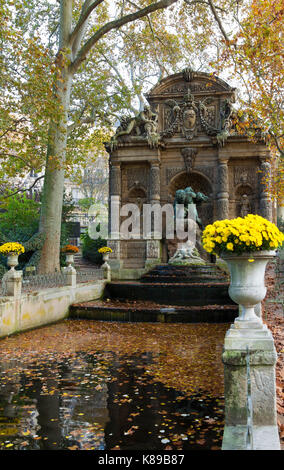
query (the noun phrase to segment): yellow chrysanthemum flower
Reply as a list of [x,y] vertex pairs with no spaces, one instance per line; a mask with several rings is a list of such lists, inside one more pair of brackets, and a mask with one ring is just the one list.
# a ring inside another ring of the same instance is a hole
[[275,249],[282,245],[284,238],[284,234],[280,231],[276,225],[260,216],[255,214],[250,214],[243,218],[239,217],[231,220],[226,219],[209,224],[204,230],[202,239],[205,250],[211,252],[214,247],[216,252],[228,251],[232,251],[236,250],[237,253],[259,250],[266,250]]
[[1,246],[0,247],[0,253],[7,255],[10,253],[15,253],[19,255],[22,253],[26,252],[25,251],[24,246],[17,242],[9,242],[7,243],[6,243]]

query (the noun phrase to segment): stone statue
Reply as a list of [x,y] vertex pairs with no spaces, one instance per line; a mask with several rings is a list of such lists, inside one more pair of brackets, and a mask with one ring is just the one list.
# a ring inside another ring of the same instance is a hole
[[111,139],[109,146],[112,151],[118,146],[118,138],[124,135],[133,135],[146,137],[150,147],[154,147],[158,145],[160,137],[157,129],[158,125],[158,114],[153,112],[150,107],[151,106],[146,105],[142,111],[138,115],[133,117],[129,117],[123,116],[121,119],[120,125],[117,129],[116,133]]
[[[176,208],[177,204],[182,205],[186,204],[185,203],[185,194],[184,190],[180,189],[176,191],[173,205],[174,207],[174,214],[175,218],[177,217],[177,213]],[[184,216],[185,218],[185,215]]]
[[188,187],[183,190],[181,189],[177,190],[175,194],[174,205],[174,210],[175,218],[177,214],[176,208],[177,204],[184,204],[184,218],[188,218],[188,205],[194,204],[193,205],[191,214],[196,221],[200,228],[203,229],[202,220],[199,218],[196,206],[197,203],[206,202],[210,199],[207,196],[200,192],[195,193],[191,187]]
[[178,189],[175,194],[174,205],[174,209],[175,219],[177,220],[181,214],[178,211],[177,205],[183,205],[183,209],[182,215],[187,221],[187,228],[189,235],[192,234],[194,241],[189,239],[186,243],[182,243],[169,261],[170,264],[184,265],[197,264],[205,264],[205,261],[200,257],[199,252],[195,245],[195,244],[201,248],[201,231],[203,228],[202,222],[198,215],[196,204],[209,201],[209,198],[201,192],[194,193],[196,192],[190,186],[182,190],[183,189]]
[[230,131],[233,125],[232,119],[234,111],[231,99],[226,99],[221,102],[220,108],[219,121],[216,127],[208,122],[207,115],[208,114],[207,109],[212,100],[210,97],[206,97],[204,100],[200,101],[199,106],[199,116],[201,125],[204,131],[210,136],[215,136],[217,140],[218,145],[222,147],[225,143],[230,134]]
[[222,102],[220,112],[220,120],[219,131],[216,136],[217,140],[219,146],[224,146],[225,141],[226,141],[230,134],[230,130],[232,126],[232,122],[231,118],[233,111],[233,107],[230,99],[226,99]]
[[192,241],[188,240],[186,243],[182,244],[182,246],[178,248],[174,255],[173,255],[171,259],[170,257],[169,264],[178,265],[202,265],[206,264],[204,260],[201,258],[197,249],[194,245]]
[[243,194],[241,202],[241,206],[240,213],[241,217],[245,217],[247,215],[251,212],[251,208],[248,196],[245,194]]

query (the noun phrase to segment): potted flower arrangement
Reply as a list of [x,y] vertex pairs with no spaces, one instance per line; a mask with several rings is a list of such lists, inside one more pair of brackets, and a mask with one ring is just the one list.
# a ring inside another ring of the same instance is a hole
[[112,253],[112,249],[110,247],[104,246],[106,247],[102,247],[97,251],[103,255],[103,260],[106,261],[109,259],[109,254]]
[[68,244],[64,246],[61,251],[66,254],[66,260],[67,266],[70,266],[73,262],[74,264],[74,253],[78,253],[79,251],[78,247],[70,244]]
[[284,234],[280,232],[276,225],[260,216],[254,214],[250,214],[242,218],[228,219],[217,221],[205,227],[202,236],[203,247],[207,252],[218,255],[226,262],[229,268],[231,279],[229,290],[229,294],[233,301],[242,306],[242,320],[251,321],[261,321],[255,314],[254,307],[263,300],[266,294],[266,288],[264,284],[265,269],[268,261],[272,259],[275,255],[275,250],[282,245],[284,238]]
[[16,266],[18,265],[18,257],[20,254],[25,252],[24,246],[17,242],[9,242],[0,246],[0,253],[7,256],[7,263],[9,267],[10,265],[11,271],[14,271]]
[[98,249],[98,252],[102,254],[103,255],[104,265],[103,263],[102,268],[104,271],[104,276],[109,282],[111,279],[111,270],[110,266],[107,262],[107,261],[109,258],[109,254],[112,253],[112,249],[109,247],[105,246]]

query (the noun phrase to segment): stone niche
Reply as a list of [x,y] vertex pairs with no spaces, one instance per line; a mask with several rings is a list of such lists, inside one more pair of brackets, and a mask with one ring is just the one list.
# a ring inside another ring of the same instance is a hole
[[[251,142],[245,135],[239,135],[235,129],[236,113],[234,109],[235,89],[220,79],[207,74],[186,69],[181,72],[167,77],[151,89],[147,96],[148,103],[142,112],[131,118],[123,118],[115,134],[105,146],[109,153],[110,175],[110,197],[115,196],[116,205],[121,206],[127,202],[137,204],[141,209],[145,203],[173,204],[175,191],[190,186],[196,191],[209,196],[209,201],[197,207],[198,213],[204,225],[219,219],[231,218],[251,213],[257,213],[275,222],[276,214],[266,189],[262,184],[262,176],[268,176],[271,169],[271,155],[264,141]],[[169,261],[169,250],[167,241],[163,238],[160,242],[160,249],[155,249],[156,257],[149,259],[148,241],[141,239],[120,240],[119,248],[113,258],[121,273],[120,277],[132,278],[139,277],[144,269],[156,263]],[[143,226],[143,218],[141,214],[140,225]],[[165,227],[162,228],[163,237],[165,233]]]

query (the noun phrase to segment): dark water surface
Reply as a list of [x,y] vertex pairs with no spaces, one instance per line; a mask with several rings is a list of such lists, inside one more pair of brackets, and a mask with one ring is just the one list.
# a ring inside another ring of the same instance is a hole
[[0,450],[55,450],[59,449],[82,450],[188,450],[220,449],[223,429],[223,368],[221,360],[223,341],[228,324],[131,324],[72,320],[17,335],[0,341]]

